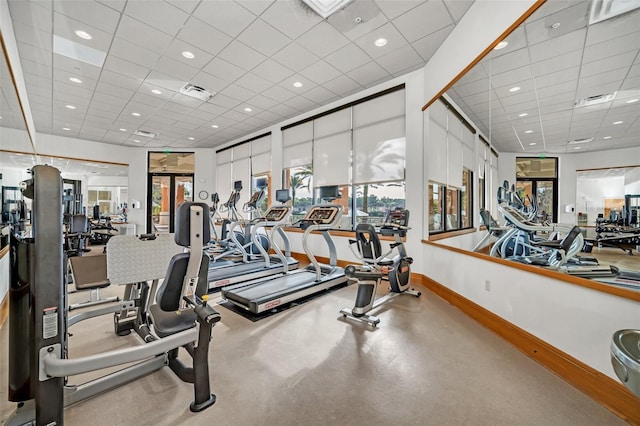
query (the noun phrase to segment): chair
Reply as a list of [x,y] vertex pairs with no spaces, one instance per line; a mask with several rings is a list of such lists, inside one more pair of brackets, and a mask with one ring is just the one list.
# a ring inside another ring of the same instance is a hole
[[215,403],[216,397],[210,393],[208,362],[208,351],[212,328],[221,318],[218,312],[206,303],[208,288],[208,273],[209,259],[203,251],[203,242],[208,242],[210,238],[208,215],[209,207],[204,203],[183,202],[177,209],[175,220],[175,243],[190,250],[172,257],[164,279],[157,292],[156,303],[150,307],[150,317],[155,335],[162,338],[199,326],[197,345],[193,341],[183,346],[194,361],[192,367],[186,367],[178,357],[178,347],[168,352],[168,365],[181,380],[194,384],[195,401],[189,406],[192,412],[201,411]]

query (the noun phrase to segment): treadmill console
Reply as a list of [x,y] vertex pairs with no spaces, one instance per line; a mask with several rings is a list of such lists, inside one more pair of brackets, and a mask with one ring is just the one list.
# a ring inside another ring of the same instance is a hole
[[388,211],[385,217],[384,221],[379,230],[380,235],[393,235],[398,234],[402,237],[406,236],[406,232],[408,227],[409,211],[405,209],[401,208],[397,208]]
[[317,206],[313,206],[300,223],[302,230],[312,225],[321,225],[325,229],[329,229],[338,222],[342,212],[342,206],[338,205],[321,205]]
[[268,209],[263,218],[264,222],[280,222],[286,219],[287,215],[291,208],[287,206],[275,206]]

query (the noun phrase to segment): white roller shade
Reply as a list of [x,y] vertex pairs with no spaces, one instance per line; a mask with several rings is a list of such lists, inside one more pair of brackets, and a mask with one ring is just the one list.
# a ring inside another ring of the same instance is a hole
[[271,169],[271,152],[266,152],[264,153],[256,154],[252,154],[251,161],[251,172],[253,176],[260,174],[268,173]]
[[405,93],[403,89],[353,106],[353,184],[371,183],[404,179],[405,157]]
[[271,151],[271,133],[258,139],[251,141],[251,155],[254,155]]
[[314,187],[332,185],[344,185],[350,183],[351,150],[351,108],[347,108],[314,120],[313,169],[314,167]]
[[283,168],[298,167],[308,165],[312,163],[312,150],[313,144],[310,140],[309,142],[302,143],[295,145],[284,147],[283,152]]
[[447,136],[446,129],[437,122],[430,119],[431,116],[430,111],[433,106],[439,104],[436,101],[427,111],[429,114],[429,118],[425,118],[424,123],[427,128],[424,133],[427,138],[425,145],[430,147],[425,153],[427,168],[427,180],[437,182],[442,184],[446,184],[447,178]]
[[289,128],[283,131],[283,146],[287,147],[293,145],[299,144],[300,143],[312,141],[313,137],[313,123],[314,122],[311,121]]
[[217,165],[216,174],[216,192],[218,193],[219,197],[222,202],[226,201],[231,193],[232,189],[231,162],[220,164]]
[[475,158],[473,149],[469,147],[465,144],[463,144],[463,167],[474,172]]
[[219,165],[227,163],[230,163],[232,159],[232,149],[227,149],[225,150],[217,153],[216,156],[216,164]]
[[249,143],[243,143],[243,144],[236,146],[232,148],[233,152],[233,158],[234,164],[236,160],[250,157],[251,151],[251,144]]
[[463,129],[463,143],[468,147],[472,149],[474,148],[475,144],[475,134],[472,132],[465,126]]
[[350,183],[349,174],[350,169],[351,141],[351,132],[349,131],[319,139],[314,140],[313,164],[314,172],[314,187],[334,185],[345,185]]
[[233,161],[232,174],[232,183],[235,183],[237,181],[242,181],[242,188],[240,199],[237,205],[239,210],[245,202],[246,203],[250,198],[252,189],[251,188],[250,158],[249,157]]
[[463,146],[462,141],[458,139],[452,134],[448,134],[447,143],[447,161],[448,165],[447,172],[447,185],[461,188],[462,186],[463,153]]
[[355,129],[353,135],[354,171],[353,184],[371,183],[404,179],[405,163],[405,139],[404,134],[405,122],[403,116]]

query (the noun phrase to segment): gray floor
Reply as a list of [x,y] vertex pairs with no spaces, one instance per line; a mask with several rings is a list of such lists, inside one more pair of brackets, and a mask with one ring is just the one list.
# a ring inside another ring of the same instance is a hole
[[[68,425],[156,425],[173,424],[196,425],[564,425],[621,425],[625,422],[428,291],[419,299],[401,296],[379,313],[382,321],[377,330],[338,319],[339,308],[352,306],[357,286],[352,285],[254,323],[220,306],[223,321],[214,328],[210,359],[212,388],[218,399],[215,405],[197,415],[188,410],[193,388],[177,379],[167,367],[137,381],[64,410]],[[71,357],[129,345],[136,340],[135,336],[119,337],[113,336],[111,316],[86,321],[73,327],[70,342]],[[0,419],[5,420],[13,408],[7,401],[7,362],[8,328],[6,322],[0,331],[0,405]],[[122,288],[110,288],[106,294],[118,293]],[[74,301],[87,295],[73,294]]]

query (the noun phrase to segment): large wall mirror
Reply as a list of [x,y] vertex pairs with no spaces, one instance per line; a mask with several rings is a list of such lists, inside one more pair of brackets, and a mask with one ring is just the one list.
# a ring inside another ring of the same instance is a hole
[[[601,2],[583,0],[579,1],[547,1],[452,86],[446,94],[490,142],[491,146],[510,160],[520,158],[557,159],[558,187],[547,185],[545,195],[549,200],[558,199],[558,191],[563,199],[553,206],[553,217],[560,221],[572,220],[594,238],[596,221],[599,214],[606,218],[620,210],[626,195],[638,194],[637,171],[640,160],[637,155],[616,155],[614,151],[635,149],[640,146],[640,10],[634,2]],[[500,182],[496,179],[487,181],[486,193],[495,198]],[[514,180],[521,171],[518,164],[508,165],[515,171]],[[602,183],[597,189],[589,185],[588,180]],[[640,267],[632,261],[624,265],[636,269]],[[599,169],[587,171],[585,165]],[[605,3],[611,7],[600,8]]]

